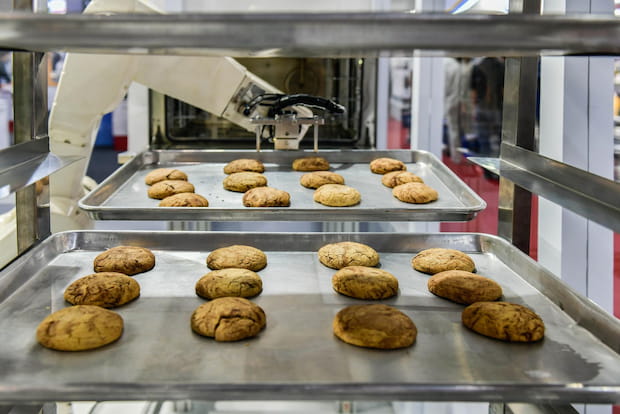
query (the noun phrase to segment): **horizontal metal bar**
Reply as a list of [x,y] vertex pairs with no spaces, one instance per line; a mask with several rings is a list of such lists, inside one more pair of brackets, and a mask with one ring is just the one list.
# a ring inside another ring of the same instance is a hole
[[558,16],[521,15],[487,16],[436,14],[418,14],[406,12],[375,13],[268,13],[135,15],[49,15],[18,13],[0,14],[0,48],[18,50],[49,51],[56,50],[97,53],[166,54],[199,54],[237,56],[410,56],[413,50],[442,51],[458,55],[497,55],[508,56],[546,54],[620,54],[620,21],[612,17],[588,15]]
[[500,175],[512,181],[516,184],[526,189],[615,231],[620,233],[620,184],[613,181],[538,154],[506,143],[502,143],[501,154]]

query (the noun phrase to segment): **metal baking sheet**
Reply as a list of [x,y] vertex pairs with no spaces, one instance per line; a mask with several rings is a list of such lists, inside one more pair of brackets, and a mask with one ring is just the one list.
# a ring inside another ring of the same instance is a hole
[[[305,151],[262,151],[161,150],[141,153],[114,173],[80,201],[79,206],[87,212],[91,218],[99,220],[171,220],[248,221],[269,220],[338,221],[469,221],[486,206],[485,202],[432,154],[422,151],[321,151],[317,153]],[[291,207],[249,208],[242,205],[242,194],[223,189],[222,182],[226,176],[222,168],[229,162],[239,158],[259,159],[265,163],[268,185],[289,192],[291,196]],[[361,192],[362,202],[355,207],[328,207],[313,201],[313,190],[305,188],[299,184],[299,178],[305,173],[293,171],[291,165],[294,158],[317,155],[327,158],[331,165],[331,170],[344,176],[346,183]],[[154,168],[175,167],[187,173],[197,192],[209,199],[209,208],[174,208],[158,207],[159,200],[150,199],[147,195],[147,186],[144,182],[145,175]],[[402,202],[393,197],[390,189],[381,184],[381,176],[370,172],[368,163],[378,157],[389,157],[399,159],[407,164],[408,170],[422,177],[426,183],[438,191],[439,200],[426,204],[410,204]]]
[[[1,272],[0,282],[0,402],[78,400],[187,399],[350,399],[620,403],[620,322],[575,292],[505,241],[494,236],[471,234],[299,233],[130,232],[83,231],[55,234]],[[74,280],[92,272],[92,259],[103,250],[121,244],[152,248],[157,258],[154,270],[134,276],[142,288],[140,299],[117,309],[126,322],[122,339],[98,350],[69,353],[42,348],[35,340],[35,328],[46,315],[66,306],[62,291]],[[360,348],[343,343],[332,335],[332,321],[338,310],[350,304],[368,303],[336,294],[329,283],[335,271],[320,264],[316,252],[325,243],[346,240],[368,243],[380,253],[382,268],[396,275],[401,285],[397,298],[382,301],[408,314],[419,328],[417,342],[408,349],[385,351]],[[504,288],[504,299],[531,307],[542,317],[546,325],[545,340],[531,344],[506,343],[475,334],[460,324],[461,306],[431,295],[425,286],[429,277],[412,269],[409,262],[415,253],[427,247],[448,247],[465,251],[473,257],[479,273],[496,279]],[[260,272],[265,290],[253,300],[267,312],[267,327],[255,338],[232,343],[219,343],[192,333],[189,324],[191,312],[205,301],[194,294],[194,283],[208,271],[204,262],[210,250],[233,244],[249,244],[265,250],[269,265]]]

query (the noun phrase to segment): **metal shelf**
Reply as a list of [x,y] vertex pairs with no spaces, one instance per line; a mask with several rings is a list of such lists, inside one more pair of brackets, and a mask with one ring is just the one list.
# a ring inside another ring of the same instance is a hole
[[241,57],[310,56],[411,56],[413,48],[434,54],[438,51],[456,55],[490,55],[517,56],[547,54],[565,55],[576,54],[620,54],[620,21],[612,17],[588,15],[558,16],[523,15],[483,16],[436,14],[418,14],[406,12],[376,13],[268,13],[133,15],[46,15],[27,13],[0,14],[0,49],[42,51],[64,51],[88,53],[211,55]]

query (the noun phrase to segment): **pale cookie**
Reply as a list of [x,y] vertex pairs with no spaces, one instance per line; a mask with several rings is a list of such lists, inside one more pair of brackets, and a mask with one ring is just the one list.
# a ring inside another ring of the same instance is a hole
[[94,260],[94,272],[116,272],[128,275],[132,275],[150,270],[155,266],[155,257],[151,251],[145,248],[132,246],[116,246],[98,255]]
[[462,321],[465,326],[474,331],[482,335],[505,341],[516,342],[533,342],[541,340],[544,336],[545,327],[543,321],[535,312],[524,306],[506,302],[477,302],[464,309],[462,313]]
[[163,199],[172,195],[183,193],[192,193],[195,191],[194,186],[190,183],[186,181],[178,180],[165,180],[154,184],[148,189],[147,193],[150,198],[159,199]]
[[195,290],[197,295],[206,299],[213,299],[221,297],[241,297],[248,298],[258,295],[262,290],[262,281],[259,275],[251,270],[239,268],[226,268],[228,269],[217,270],[210,272],[199,279],[195,286]]
[[116,313],[98,306],[84,305],[78,305],[62,309],[47,316],[39,325],[36,332],[37,341],[45,347],[56,350],[65,351],[80,351],[98,348],[118,340],[123,333],[123,319]]
[[318,256],[321,263],[331,268],[338,269],[348,266],[377,266],[379,263],[379,254],[371,247],[360,243],[344,241],[344,242],[333,243],[322,246],[318,251]]
[[159,203],[159,207],[208,207],[209,204],[207,199],[200,195],[193,193],[180,193],[165,198]]
[[412,182],[417,182],[422,183],[424,182],[422,178],[410,172],[406,171],[393,171],[387,173],[383,175],[381,180],[382,184],[390,188],[393,188],[400,185]]
[[254,172],[239,172],[237,173],[233,173],[229,175],[224,179],[223,184],[224,189],[237,192],[245,192],[253,188],[259,187],[263,187],[267,185],[267,178],[262,174]]
[[395,296],[398,292],[398,282],[397,278],[387,271],[371,267],[359,266],[349,266],[341,269],[333,275],[332,280],[333,289],[337,292],[347,296],[359,299],[371,299],[373,300],[389,298]]
[[183,180],[187,182],[188,178],[187,174],[177,169],[171,168],[158,168],[148,173],[145,177],[145,183],[148,185],[152,185],[158,182],[166,180]]
[[286,207],[290,206],[290,195],[288,192],[270,187],[256,187],[245,192],[242,198],[243,205],[247,207]]
[[264,165],[261,161],[252,159],[238,159],[230,162],[225,166],[223,170],[225,174],[229,174],[246,171],[261,173],[265,171]]
[[206,259],[206,263],[209,268],[215,270],[230,268],[241,268],[256,271],[263,269],[267,264],[267,256],[260,250],[251,246],[241,245],[233,245],[217,249],[210,253]]
[[349,186],[337,184],[326,184],[316,189],[313,196],[314,201],[327,206],[336,207],[343,207],[352,206],[360,203],[361,199],[361,194],[354,188]]
[[500,298],[503,292],[500,285],[493,280],[482,276],[465,271],[457,270],[448,270],[436,274],[429,278],[427,285],[430,292],[438,296],[452,301],[458,303],[467,305],[478,302],[494,301]]
[[396,159],[388,158],[379,158],[370,162],[370,168],[371,172],[378,174],[383,174],[394,171],[405,171],[407,168],[405,164],[401,161]]
[[89,305],[100,306],[106,308],[112,308],[120,306],[129,302],[137,298],[140,294],[140,286],[134,279],[122,273],[110,272],[102,272],[88,275],[76,280],[67,287],[64,293],[64,299],[68,302],[74,305]]
[[330,166],[329,162],[325,158],[321,157],[303,157],[293,161],[292,166],[293,170],[298,171],[325,171],[329,170]]
[[438,192],[424,183],[414,182],[399,185],[393,188],[392,192],[394,197],[404,202],[414,204],[422,204],[434,201],[438,199]]
[[449,270],[461,270],[471,272],[475,272],[475,265],[470,256],[458,250],[442,248],[430,248],[422,251],[412,258],[411,262],[414,269],[425,273],[434,274]]
[[344,178],[339,174],[333,172],[327,171],[317,171],[303,174],[300,179],[300,184],[305,187],[315,189],[323,185],[328,184],[344,184]]
[[208,302],[198,307],[193,313],[191,317],[191,329],[198,334],[203,336],[212,337],[217,341],[236,341],[256,336],[266,326],[266,316],[262,308],[248,300],[244,298],[234,297],[221,297]]
[[410,346],[415,342],[417,335],[417,328],[409,317],[395,308],[381,304],[373,304],[369,305],[355,305],[347,307],[339,311],[333,321],[333,332],[338,338],[347,343],[362,347],[385,349],[396,349]]

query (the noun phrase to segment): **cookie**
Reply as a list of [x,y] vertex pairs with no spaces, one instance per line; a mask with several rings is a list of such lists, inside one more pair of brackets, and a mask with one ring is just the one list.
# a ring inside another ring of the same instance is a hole
[[145,183],[148,185],[152,185],[158,182],[166,180],[183,180],[187,182],[188,178],[187,174],[177,169],[171,168],[158,168],[148,173],[145,177]]
[[94,260],[94,272],[115,272],[122,273],[126,275],[132,275],[150,270],[155,266],[155,257],[152,252],[148,249],[140,247],[128,246],[116,246],[98,255]]
[[224,179],[223,184],[224,189],[237,192],[245,192],[253,188],[267,186],[267,180],[265,176],[256,172],[239,172],[237,173],[233,173],[229,175]]
[[225,174],[230,174],[239,172],[248,171],[260,173],[264,173],[265,169],[264,165],[261,161],[252,159],[238,159],[230,162],[225,166],[223,170]]
[[475,265],[470,256],[458,250],[442,248],[431,248],[419,252],[412,260],[412,265],[414,269],[425,273],[434,274],[449,270],[462,270],[468,272],[475,272]]
[[258,295],[262,290],[262,280],[258,274],[248,269],[232,268],[217,270],[210,272],[199,279],[195,286],[195,290],[197,295],[206,299],[213,299],[221,297],[241,297],[248,298]]
[[241,268],[256,271],[263,269],[267,264],[267,256],[260,250],[251,246],[241,245],[231,245],[231,246],[220,248],[213,251],[209,254],[206,260],[206,264],[210,269],[215,270],[230,268]]
[[217,341],[236,341],[256,336],[266,326],[266,316],[263,310],[259,306],[244,298],[234,297],[221,297],[208,302],[198,307],[193,313],[191,317],[191,329],[198,334],[203,336],[212,337]]
[[393,171],[387,173],[383,175],[381,180],[382,184],[390,188],[393,188],[400,185],[412,182],[417,182],[422,183],[424,182],[422,178],[410,172],[406,171]]
[[181,193],[166,197],[159,203],[159,207],[208,207],[209,204],[207,199],[200,195],[193,193]]
[[328,184],[344,184],[344,178],[339,174],[333,172],[327,171],[317,171],[303,174],[300,179],[300,184],[305,187],[315,189],[323,185]]
[[249,207],[286,207],[290,206],[290,195],[288,192],[270,187],[259,187],[248,190],[243,196],[242,201],[244,206]]
[[341,207],[352,206],[360,203],[361,199],[361,194],[355,189],[349,186],[338,184],[326,184],[319,187],[314,193],[313,197],[314,201],[327,206],[336,207]]
[[392,192],[394,197],[404,202],[414,204],[422,204],[434,201],[438,199],[438,192],[424,183],[414,182],[399,185],[393,188]]
[[477,302],[464,309],[462,313],[462,322],[468,328],[482,335],[497,339],[504,341],[515,342],[533,342],[541,340],[544,336],[545,327],[543,321],[535,312],[524,306],[506,302]]
[[92,305],[107,308],[112,308],[120,306],[129,302],[137,298],[140,294],[140,286],[134,279],[122,273],[110,272],[102,272],[88,275],[76,280],[67,287],[64,293],[64,300],[74,305]]
[[36,332],[37,341],[45,347],[56,350],[65,351],[80,351],[98,348],[118,340],[123,333],[123,319],[116,313],[98,306],[84,305],[78,305],[62,309],[47,316],[39,325]]
[[384,299],[392,297],[396,295],[398,291],[398,280],[390,273],[384,270],[371,267],[361,266],[349,266],[341,269],[333,275],[332,280],[333,289],[337,292],[347,296],[359,299]]
[[319,262],[331,268],[338,269],[348,266],[368,266],[370,267],[379,265],[379,254],[371,247],[360,243],[344,241],[344,242],[333,243],[322,246],[318,251]]
[[330,166],[329,162],[325,158],[321,157],[309,157],[299,158],[293,161],[292,166],[293,170],[298,171],[325,171],[329,170]]
[[371,172],[378,174],[383,174],[394,171],[405,171],[407,168],[405,164],[401,161],[396,159],[388,158],[379,158],[370,162],[370,168]]
[[383,349],[396,349],[410,346],[415,342],[417,335],[417,328],[409,317],[395,308],[381,304],[371,304],[369,305],[355,305],[344,308],[338,312],[333,321],[333,332],[342,341],[356,346]]
[[186,181],[178,180],[165,180],[154,184],[148,189],[147,193],[150,198],[159,199],[163,199],[172,195],[183,193],[192,193],[195,191],[194,186],[190,183]]
[[452,301],[458,303],[467,305],[478,302],[494,301],[500,298],[503,292],[500,285],[493,280],[482,276],[465,271],[457,270],[449,270],[434,274],[428,281],[427,285],[430,292],[438,296]]

